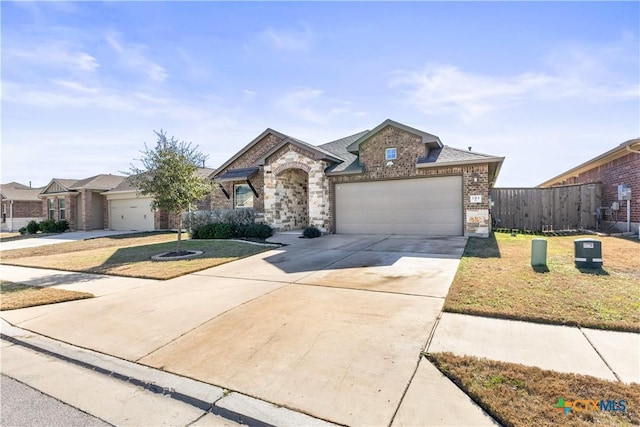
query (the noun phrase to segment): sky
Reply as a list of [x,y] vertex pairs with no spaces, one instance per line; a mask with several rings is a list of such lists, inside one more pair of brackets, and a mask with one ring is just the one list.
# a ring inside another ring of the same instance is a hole
[[268,127],[316,145],[370,129],[388,118],[438,136],[445,145],[505,157],[496,187],[526,187],[535,186],[640,134],[640,2],[354,2],[17,2],[1,1],[1,21],[1,182],[16,181],[39,188],[54,178],[81,179],[102,173],[121,174],[138,162],[145,145],[155,146],[154,129],[196,145],[207,156],[207,167],[219,166]]

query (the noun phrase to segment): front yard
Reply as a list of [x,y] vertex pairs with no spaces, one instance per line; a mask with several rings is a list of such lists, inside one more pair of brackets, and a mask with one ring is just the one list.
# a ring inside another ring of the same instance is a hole
[[203,254],[182,260],[162,261],[152,261],[151,257],[158,254],[173,251],[176,246],[176,233],[142,233],[119,236],[107,237],[89,240],[0,252],[1,262],[10,265],[45,268],[70,271],[165,280],[208,268],[262,252],[272,247],[235,241],[217,240],[188,240],[186,233],[183,238],[181,249],[202,251]]
[[13,283],[5,281],[0,281],[0,310],[10,310],[40,305],[50,304],[88,298],[95,296],[89,293],[52,288],[26,285]]
[[[614,237],[584,236],[565,236],[547,237],[547,269],[531,267],[531,240],[538,236],[495,233],[490,239],[470,238],[445,303],[445,311],[549,323],[625,331],[640,332],[640,241]],[[596,238],[602,242],[603,270],[577,269],[574,264],[574,240],[585,237]]]

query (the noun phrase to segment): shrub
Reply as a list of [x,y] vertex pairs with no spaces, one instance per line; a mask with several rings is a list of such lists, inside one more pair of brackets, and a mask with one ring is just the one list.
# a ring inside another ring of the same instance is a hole
[[61,233],[66,231],[69,229],[69,225],[67,221],[65,220],[60,220],[56,222],[55,227],[56,231]]
[[39,225],[35,220],[32,220],[27,224],[26,228],[26,232],[30,234],[35,234],[40,230]]
[[38,224],[41,232],[46,233],[52,233],[56,232],[56,224],[55,220],[44,220],[46,221],[42,221]]
[[273,235],[273,229],[269,226],[265,224],[253,224],[246,227],[244,235],[246,237],[263,238],[267,238]]
[[215,238],[218,239],[229,239],[233,237],[234,237],[234,228],[233,224],[229,223],[218,223],[215,229]]
[[323,234],[322,233],[317,227],[313,226],[307,226],[303,231],[303,236],[306,238],[315,238],[319,237]]
[[22,227],[18,230],[21,235],[25,235],[27,233],[27,229],[26,227]]
[[235,226],[243,225],[247,226],[255,223],[255,209],[251,208],[242,208],[240,209],[226,209],[204,210],[195,211],[190,213],[185,213],[183,218],[186,226],[194,230],[211,223],[229,223]]
[[211,239],[215,238],[216,229],[217,225],[216,223],[210,223],[212,224],[207,224],[200,227],[194,230],[194,232],[197,237],[193,237],[191,238],[204,239]]

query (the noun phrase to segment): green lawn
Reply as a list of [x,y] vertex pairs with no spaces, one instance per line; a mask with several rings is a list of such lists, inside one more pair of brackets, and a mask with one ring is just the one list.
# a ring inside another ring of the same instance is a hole
[[547,237],[547,270],[530,266],[531,240],[537,236],[496,233],[488,239],[470,238],[445,303],[445,311],[568,325],[578,325],[586,327],[640,332],[640,241],[614,237],[594,237],[601,240],[604,264],[602,270],[577,269],[574,264],[574,239],[593,236],[565,236]]
[[228,240],[183,240],[181,250],[201,250],[203,254],[186,259],[161,261],[150,260],[152,256],[175,250],[176,244],[176,233],[150,233],[141,235],[130,235],[98,239],[10,251],[3,251],[0,255],[4,264],[55,269],[61,270],[156,279],[169,279],[225,263],[271,249],[272,247]]

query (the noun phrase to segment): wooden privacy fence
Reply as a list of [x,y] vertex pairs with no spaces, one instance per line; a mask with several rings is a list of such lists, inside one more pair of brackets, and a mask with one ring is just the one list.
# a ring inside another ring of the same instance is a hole
[[601,185],[596,183],[544,188],[492,188],[491,197],[493,203],[492,216],[495,228],[504,228],[537,231],[542,231],[586,229],[595,229],[597,225],[596,213],[601,204]]

